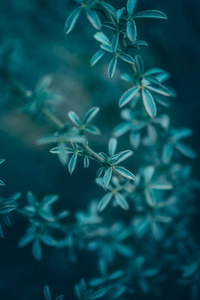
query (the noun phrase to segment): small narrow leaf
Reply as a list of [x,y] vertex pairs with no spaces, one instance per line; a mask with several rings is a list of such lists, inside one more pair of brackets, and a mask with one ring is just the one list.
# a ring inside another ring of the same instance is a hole
[[135,62],[133,58],[129,55],[124,53],[120,53],[119,56],[122,60],[126,62],[131,64],[135,64]]
[[134,21],[135,20],[130,19],[127,23],[127,25],[126,29],[127,35],[130,41],[134,44],[136,40],[137,34],[137,30],[136,25]]
[[108,38],[107,39],[106,35],[101,32],[97,32],[94,36],[95,39],[103,44],[110,46],[110,42]]
[[137,92],[138,93],[140,89],[141,88],[137,86],[132,88],[131,88],[125,92],[122,96],[119,101],[119,106],[121,107],[125,105],[136,96]]
[[128,0],[127,5],[127,10],[129,15],[132,16],[136,5],[137,0]]
[[138,74],[143,74],[144,72],[144,64],[142,59],[140,55],[136,55],[135,58],[136,65],[137,71],[140,73]]
[[98,205],[98,210],[101,212],[104,210],[109,203],[112,197],[113,197],[113,193],[109,192],[111,193],[107,193],[101,200]]
[[86,14],[86,15],[88,19],[95,29],[100,30],[101,28],[101,22],[99,17],[96,11],[92,9],[88,8],[85,10]]
[[90,62],[91,66],[93,66],[107,53],[103,50],[100,50],[94,54],[93,57],[92,57]]
[[118,33],[114,35],[112,42],[112,49],[113,53],[116,53],[118,48],[119,42],[119,34]]
[[114,75],[116,70],[117,62],[117,57],[114,57],[111,61],[109,65],[108,72],[110,78],[113,78]]
[[129,205],[125,198],[120,194],[118,193],[115,194],[115,199],[118,204],[122,209],[127,210],[129,209]]
[[104,175],[103,180],[103,185],[105,189],[106,190],[110,182],[112,175],[112,168],[108,168],[110,169],[107,169]]
[[133,152],[129,150],[125,150],[127,151],[124,151],[120,153],[115,161],[115,165],[116,165],[125,160],[129,157],[133,155]]
[[190,159],[194,159],[196,158],[196,154],[193,149],[189,146],[185,144],[179,143],[177,143],[175,147],[176,147],[176,149],[184,155],[190,158]]
[[99,111],[99,107],[94,107],[92,108],[85,114],[83,122],[85,124],[91,122],[91,121],[96,115]]
[[143,11],[138,13],[134,15],[134,18],[154,18],[167,19],[167,16],[162,12],[155,10],[145,10],[147,11]]
[[79,7],[77,8],[71,13],[66,21],[65,26],[65,32],[66,34],[70,33],[72,29],[73,29],[78,18],[81,12],[82,9],[83,8]]
[[46,285],[44,288],[44,295],[46,300],[52,300],[50,291],[49,286]]
[[77,158],[77,154],[76,154],[72,155],[72,156],[70,160],[68,165],[69,173],[72,174],[76,166]]
[[115,169],[120,175],[126,178],[133,180],[135,180],[135,176],[129,171],[123,167],[117,166],[116,165]]
[[150,116],[152,118],[154,118],[156,115],[156,106],[154,100],[152,96],[147,90],[143,89],[142,92],[142,96],[144,105],[147,112]]
[[116,151],[117,143],[117,139],[115,138],[111,138],[109,141],[109,155],[114,155],[115,151]]
[[78,126],[82,125],[81,124],[81,122],[79,118],[75,112],[71,111],[68,113],[68,116],[73,123]]

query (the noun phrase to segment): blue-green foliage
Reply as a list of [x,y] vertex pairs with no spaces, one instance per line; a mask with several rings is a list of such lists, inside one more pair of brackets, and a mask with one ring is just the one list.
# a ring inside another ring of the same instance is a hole
[[[191,296],[198,300],[200,273],[199,248],[190,233],[190,221],[195,209],[194,203],[195,191],[200,189],[200,182],[192,177],[192,169],[189,163],[182,163],[182,159],[196,159],[196,154],[193,149],[182,141],[192,135],[192,130],[186,127],[176,128],[171,127],[170,116],[163,110],[170,107],[169,97],[176,97],[176,91],[165,83],[170,77],[169,73],[160,68],[152,68],[146,71],[142,57],[133,52],[148,44],[138,38],[137,18],[147,18],[166,19],[166,14],[156,10],[135,12],[137,0],[128,0],[125,7],[118,9],[103,0],[76,0],[76,6],[67,19],[64,30],[66,34],[71,32],[80,16],[84,13],[97,32],[93,36],[100,44],[100,50],[91,57],[91,67],[107,54],[112,58],[108,65],[108,75],[112,79],[117,69],[119,59],[123,62],[122,66],[127,68],[127,72],[122,74],[121,77],[128,89],[115,101],[120,105],[123,122],[116,126],[108,143],[108,154],[96,149],[90,148],[90,138],[100,135],[100,130],[91,123],[99,111],[99,107],[91,107],[81,119],[73,110],[68,112],[69,122],[62,122],[54,113],[53,106],[63,99],[51,90],[53,77],[49,75],[42,77],[33,92],[26,89],[20,85],[15,86],[27,102],[18,110],[25,113],[44,116],[56,125],[54,133],[40,137],[37,141],[38,145],[51,144],[57,145],[49,151],[57,155],[60,161],[71,174],[78,168],[77,161],[83,159],[84,168],[93,167],[92,159],[99,167],[95,181],[104,193],[103,197],[99,197],[90,203],[87,209],[76,211],[67,223],[64,219],[70,215],[68,209],[55,214],[51,206],[59,199],[59,195],[47,195],[41,201],[37,200],[32,192],[27,192],[27,203],[21,210],[17,201],[20,195],[15,193],[10,199],[0,198],[0,212],[6,224],[10,225],[10,213],[14,210],[20,215],[28,220],[29,224],[25,234],[19,241],[18,246],[21,248],[31,243],[33,257],[40,262],[43,257],[43,246],[54,247],[56,252],[65,247],[68,260],[73,263],[78,261],[80,251],[95,253],[99,272],[87,281],[82,279],[75,286],[75,294],[78,300],[113,299],[134,299],[136,293],[148,294],[153,293],[158,294],[161,289],[161,283],[173,274],[179,274],[178,283],[191,286]],[[135,170],[132,150],[116,151],[121,135],[129,134],[130,146],[137,151],[143,149],[142,164]],[[44,288],[44,296],[46,300],[53,300],[47,284]],[[109,215],[113,212],[108,221],[102,212],[106,207]],[[65,297],[61,295],[54,300],[61,300]],[[0,225],[0,237],[4,236]],[[0,185],[4,185],[2,180]]]

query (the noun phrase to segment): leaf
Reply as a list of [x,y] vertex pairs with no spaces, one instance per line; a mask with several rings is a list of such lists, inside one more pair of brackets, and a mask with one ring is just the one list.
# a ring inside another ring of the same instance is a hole
[[176,143],[175,148],[176,146],[176,149],[184,155],[190,158],[190,159],[194,159],[196,158],[196,154],[193,149],[189,146],[185,144],[181,143]]
[[155,10],[145,10],[147,11],[143,11],[138,13],[134,15],[134,18],[154,18],[167,19],[167,16],[162,12]]
[[93,57],[92,57],[90,62],[91,66],[93,66],[107,53],[103,50],[100,50],[94,54]]
[[96,127],[92,125],[85,125],[84,130],[92,134],[96,135],[100,135],[101,134],[100,130]]
[[79,118],[75,112],[71,111],[68,113],[68,116],[73,123],[78,126],[82,125],[81,124],[81,122]]
[[103,185],[105,189],[106,190],[110,182],[112,175],[112,168],[108,168],[110,169],[107,169],[104,175],[103,180]]
[[135,20],[130,19],[127,23],[127,25],[126,29],[127,35],[130,41],[134,44],[136,40],[137,34],[137,30],[136,25],[134,21]]
[[17,207],[17,205],[7,205],[3,207],[0,207],[0,215],[3,214],[7,214],[16,209]]
[[77,154],[76,154],[72,155],[72,156],[70,160],[68,165],[69,173],[72,174],[76,166],[77,158]]
[[116,34],[115,34],[112,40],[112,49],[113,53],[116,53],[118,48],[119,42],[119,33],[118,33]]
[[117,57],[114,57],[111,61],[109,65],[108,72],[110,78],[113,78],[114,75],[116,70],[117,62]]
[[178,140],[189,137],[191,136],[193,132],[192,131],[190,128],[181,128],[177,130],[176,130],[171,131],[173,132],[173,139]]
[[80,7],[79,7],[75,9],[69,16],[66,21],[65,25],[65,29],[64,29],[66,34],[70,33],[72,29],[73,29],[78,18],[81,12],[82,8]]
[[154,100],[151,94],[145,89],[143,89],[142,92],[142,96],[144,105],[147,112],[150,116],[152,118],[154,118],[156,115],[156,108]]
[[164,88],[166,87],[160,85],[156,86],[155,85],[153,86],[147,85],[146,88],[153,91],[154,92],[165,96],[170,97],[171,95],[167,88]]
[[165,180],[159,180],[151,184],[151,188],[153,189],[160,190],[171,190],[173,187],[173,185],[169,182]]
[[109,155],[114,155],[115,151],[116,151],[117,143],[117,139],[115,138],[111,138],[109,141],[109,148],[108,146],[109,150]]
[[119,55],[120,59],[121,59],[126,62],[131,64],[135,64],[135,62],[133,58],[129,55],[124,53],[120,53]]
[[129,150],[125,150],[127,151],[120,152],[116,160],[115,161],[115,165],[116,165],[125,160],[129,157],[133,155],[133,152]]
[[120,20],[124,10],[124,8],[117,10],[117,20],[119,23],[119,19]]
[[120,124],[114,129],[113,134],[115,137],[119,137],[124,134],[131,129],[131,124],[127,122],[125,122]]
[[45,209],[50,206],[54,203],[59,199],[59,196],[57,195],[47,195],[49,196],[45,196],[42,201],[41,206],[42,209]]
[[126,91],[121,97],[119,101],[119,106],[121,107],[125,105],[136,96],[137,92],[138,93],[140,89],[140,87],[136,86],[134,87],[133,87]]
[[143,169],[143,174],[145,181],[146,184],[148,184],[151,180],[153,176],[155,171],[155,167],[153,166],[147,166],[149,167],[145,167],[144,171]]
[[137,0],[128,0],[127,5],[127,10],[129,15],[132,16],[136,5]]
[[64,295],[61,295],[57,297],[56,296],[55,300],[63,300],[64,299]]
[[88,111],[85,115],[83,121],[84,124],[88,124],[96,115],[99,111],[99,107],[94,107],[89,110]]
[[87,17],[90,22],[93,26],[95,28],[98,30],[102,29],[101,28],[101,22],[99,17],[96,11],[92,9],[88,8],[85,11]]
[[136,55],[135,58],[136,65],[137,71],[140,73],[138,74],[143,74],[144,72],[144,64],[142,59],[140,55]]
[[90,298],[91,300],[95,300],[100,298],[104,296],[107,292],[105,288],[103,288],[97,291],[93,294],[92,293],[92,297],[91,295]]
[[118,193],[115,194],[115,199],[118,204],[122,209],[127,210],[129,209],[129,205],[125,198],[120,194]]
[[166,164],[168,164],[170,162],[173,152],[173,148],[171,144],[166,144],[164,147],[162,157],[163,162]]
[[40,242],[37,238],[36,240],[34,240],[32,247],[32,252],[35,259],[39,261],[42,259],[42,251]]
[[184,266],[184,270],[183,277],[187,277],[190,276],[195,273],[199,266],[199,262],[198,260],[196,261],[185,267]]
[[30,234],[28,234],[26,235],[20,239],[18,243],[18,247],[21,248],[25,246],[31,242],[34,238],[34,235]]
[[101,2],[101,4],[107,11],[108,12],[113,16],[116,17],[117,12],[116,11],[116,10],[113,6],[106,2]]
[[116,165],[115,169],[120,175],[126,178],[133,180],[135,180],[135,176],[129,171],[123,167],[117,166]]
[[114,193],[110,192],[106,194],[101,200],[98,205],[98,210],[101,212],[104,210],[109,203],[113,195],[113,194]]
[[141,137],[139,132],[135,132],[137,133],[131,133],[130,137],[130,141],[131,145],[135,148],[138,148],[140,144]]
[[110,46],[110,41],[109,40],[104,33],[100,32],[97,32],[94,36],[95,39],[103,44]]
[[109,276],[110,281],[111,280],[114,280],[119,278],[124,275],[124,271],[123,270],[120,270],[116,271]]
[[47,284],[44,288],[44,295],[46,300],[52,300],[50,290],[48,285]]
[[102,44],[100,46],[104,51],[112,53],[112,47],[110,45]]
[[59,143],[59,149],[58,156],[61,163],[65,166],[67,163],[68,159],[68,155],[66,151],[66,148],[64,143]]

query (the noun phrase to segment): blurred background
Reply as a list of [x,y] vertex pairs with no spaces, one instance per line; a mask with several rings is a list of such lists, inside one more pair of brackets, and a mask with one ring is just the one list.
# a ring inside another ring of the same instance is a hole
[[[101,110],[94,122],[102,132],[102,137],[91,138],[91,145],[98,151],[106,151],[108,140],[112,133],[112,129],[121,121],[118,105],[118,99],[128,86],[119,79],[120,71],[116,72],[114,79],[110,80],[107,75],[108,57],[103,58],[95,67],[91,68],[89,64],[91,56],[99,49],[99,43],[92,37],[95,32],[84,15],[79,19],[72,33],[66,37],[63,32],[65,20],[74,7],[74,2],[70,0],[7,0],[0,2],[0,52],[10,53],[8,62],[11,73],[17,81],[29,90],[33,90],[40,77],[50,73],[53,77],[52,90],[63,96],[64,101],[55,107],[55,112],[62,120],[66,122],[68,111],[73,110],[81,117],[91,106],[99,106]],[[36,141],[41,135],[51,133],[56,128],[43,117],[36,118],[17,113],[17,109],[24,103],[24,99],[16,95],[11,94],[5,72],[2,68],[0,76],[0,158],[7,159],[0,168],[0,178],[6,183],[6,187],[1,187],[1,196],[8,197],[17,191],[21,191],[20,207],[25,204],[27,191],[31,190],[39,200],[47,194],[60,194],[60,202],[54,206],[56,211],[62,208],[70,209],[72,213],[78,210],[86,210],[88,203],[93,199],[98,199],[103,195],[102,191],[93,184],[91,178],[95,178],[96,170],[95,166],[85,170],[80,163],[74,174],[70,176],[67,170],[59,162],[56,156],[49,153],[50,146],[37,146]],[[156,20],[138,20],[138,36],[149,43],[149,47],[140,51],[145,63],[146,68],[153,67],[160,67],[171,73],[170,85],[177,91],[178,98],[171,100],[170,113],[174,127],[188,126],[192,128],[194,133],[192,138],[188,141],[198,154],[200,149],[199,137],[200,127],[199,117],[200,113],[200,101],[199,97],[200,75],[199,69],[200,65],[200,27],[199,18],[200,4],[199,0],[171,0],[167,1],[153,0],[138,0],[136,11],[151,9],[157,9],[165,12],[168,17],[168,21]],[[67,259],[65,250],[59,250],[59,254],[53,249],[44,250],[44,259],[40,264],[34,260],[29,246],[19,250],[16,243],[24,233],[26,221],[16,217],[13,221],[12,227],[4,229],[6,238],[0,240],[0,299],[4,300],[43,299],[42,291],[45,284],[49,284],[54,295],[65,294],[65,299],[74,299],[73,286],[81,277],[88,277],[86,270],[91,263],[91,254],[80,254],[78,265],[71,264]],[[180,288],[169,290],[171,283],[169,282],[165,299],[188,299],[188,295],[184,294]],[[193,222],[193,230],[199,241],[199,204],[197,199],[197,213]],[[142,158],[136,151],[132,160],[130,169],[136,172]],[[121,138],[119,149],[130,149],[126,138]],[[199,159],[194,164],[194,176],[199,178]],[[111,4],[116,4],[120,9],[126,2],[122,0],[111,0]],[[147,299],[135,295],[135,299]],[[7,59],[1,55],[0,60]],[[122,211],[121,218],[125,217]]]

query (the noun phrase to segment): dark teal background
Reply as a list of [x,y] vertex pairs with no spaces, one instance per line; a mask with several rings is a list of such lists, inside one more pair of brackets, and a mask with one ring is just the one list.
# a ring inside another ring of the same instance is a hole
[[[56,112],[65,122],[68,110],[75,110],[81,117],[91,106],[99,106],[101,110],[95,122],[104,134],[98,138],[91,137],[91,143],[96,151],[106,151],[106,145],[113,128],[120,120],[118,104],[118,99],[125,89],[123,82],[119,78],[118,70],[113,80],[108,79],[107,74],[108,58],[103,59],[95,68],[90,68],[89,63],[91,56],[98,50],[99,44],[92,37],[95,32],[84,16],[80,18],[73,32],[67,37],[63,34],[64,21],[74,6],[74,2],[67,0],[0,0],[0,47],[6,43],[13,49],[10,65],[11,72],[15,79],[27,88],[32,90],[40,77],[46,74],[52,74],[54,78],[53,89],[64,96],[65,102],[56,108]],[[6,183],[6,187],[1,187],[1,196],[8,197],[17,190],[23,193],[20,202],[22,208],[25,203],[25,195],[28,190],[32,190],[39,199],[48,194],[60,194],[60,202],[55,206],[55,210],[62,208],[69,208],[72,213],[81,209],[86,210],[87,204],[93,199],[102,197],[102,192],[96,186],[93,180],[96,173],[95,163],[86,171],[80,163],[72,177],[60,163],[56,157],[49,153],[50,146],[41,147],[36,145],[37,137],[54,131],[54,126],[46,122],[45,118],[36,119],[26,115],[20,115],[16,110],[25,101],[18,96],[10,94],[5,74],[1,71],[0,81],[0,158],[5,158],[6,162],[0,166],[0,178]],[[150,0],[138,0],[137,11],[145,9],[158,9],[166,13],[169,21],[155,20],[138,20],[138,33],[140,38],[146,40],[150,46],[140,51],[147,68],[155,66],[164,68],[171,73],[170,83],[176,90],[179,97],[171,100],[170,113],[174,127],[187,126],[193,128],[194,134],[189,141],[198,154],[200,149],[199,137],[200,127],[200,99],[199,95],[200,77],[200,27],[199,18],[200,4],[199,0]],[[92,271],[92,276],[96,274],[95,258],[89,253],[79,253],[79,261],[75,266],[67,260],[66,250],[57,250],[44,247],[44,259],[40,264],[34,260],[29,246],[22,249],[17,249],[17,242],[22,235],[27,224],[25,220],[18,217],[12,217],[13,225],[9,228],[4,228],[5,239],[0,241],[0,299],[5,300],[43,299],[43,286],[48,283],[51,287],[54,295],[65,293],[65,299],[74,299],[73,286],[82,277],[89,278]],[[165,283],[162,299],[188,299],[188,293],[175,284],[176,278],[172,278]],[[196,201],[197,212],[192,222],[191,229],[199,242],[199,200]],[[142,156],[136,153],[131,162],[133,170],[137,170]],[[195,177],[199,177],[199,159],[193,163]],[[122,138],[120,148],[125,149],[129,146],[127,140]],[[137,295],[133,299],[148,299],[150,298]],[[116,3],[125,5],[125,1],[113,1],[112,4]],[[122,213],[121,218],[126,216]]]

